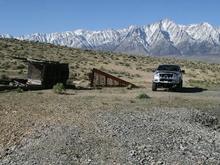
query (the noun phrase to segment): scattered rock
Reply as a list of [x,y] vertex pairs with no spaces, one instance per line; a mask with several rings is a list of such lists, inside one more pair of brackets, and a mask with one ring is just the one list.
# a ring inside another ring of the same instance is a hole
[[133,111],[102,111],[98,113],[91,114],[92,123],[96,128],[84,128],[73,125],[63,125],[59,124],[53,125],[44,125],[25,137],[13,150],[9,149],[7,153],[0,160],[0,165],[17,164],[89,164],[153,164],[157,165],[168,164],[220,164],[220,132],[209,128],[213,126],[217,123],[215,118],[199,111],[186,109],[162,109],[156,108],[151,110]]
[[216,126],[218,123],[218,119],[216,117],[212,116],[209,115],[209,114],[202,112],[204,113],[194,113],[193,116],[192,116],[195,121],[196,122],[200,123],[205,126],[210,127]]

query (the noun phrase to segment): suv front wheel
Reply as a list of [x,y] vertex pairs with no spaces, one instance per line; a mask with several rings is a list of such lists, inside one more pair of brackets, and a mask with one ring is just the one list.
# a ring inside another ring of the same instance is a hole
[[156,91],[157,89],[157,84],[153,82],[152,85],[152,91]]
[[180,82],[177,86],[176,88],[180,90],[180,88],[181,90],[183,86],[183,82],[181,80]]

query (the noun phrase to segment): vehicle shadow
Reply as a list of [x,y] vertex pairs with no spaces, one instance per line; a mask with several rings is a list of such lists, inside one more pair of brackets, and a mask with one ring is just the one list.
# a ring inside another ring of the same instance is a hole
[[197,93],[202,92],[208,90],[203,88],[197,87],[184,87],[181,89],[176,89],[170,90],[174,92],[185,93]]

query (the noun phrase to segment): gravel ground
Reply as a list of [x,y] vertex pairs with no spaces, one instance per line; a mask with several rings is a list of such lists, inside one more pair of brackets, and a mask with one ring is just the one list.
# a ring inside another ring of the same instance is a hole
[[153,108],[149,110],[142,109],[138,108],[131,110],[102,111],[91,113],[90,120],[92,121],[91,128],[86,129],[78,125],[56,124],[46,124],[40,125],[31,133],[25,136],[18,145],[12,147],[5,151],[0,161],[1,165],[12,164],[20,164],[24,165],[37,164],[220,164],[220,131],[217,119],[207,114],[200,111],[180,108],[178,109],[165,109]]

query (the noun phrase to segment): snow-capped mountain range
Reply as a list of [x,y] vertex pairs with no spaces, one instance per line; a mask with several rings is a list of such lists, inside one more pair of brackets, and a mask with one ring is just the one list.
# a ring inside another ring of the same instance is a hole
[[[108,29],[109,30],[98,31],[78,30],[59,33],[54,33],[48,34],[38,33],[17,37],[12,37],[21,40],[27,40],[43,42],[50,43],[58,45],[64,45],[70,47],[87,49],[107,51],[128,53],[131,54],[154,55],[220,55],[220,28],[215,27],[207,23],[196,24],[188,25],[180,25],[168,19],[165,19],[158,22],[144,26],[131,26],[127,28],[118,30]],[[0,35],[0,37],[9,38],[13,36],[7,35]]]

